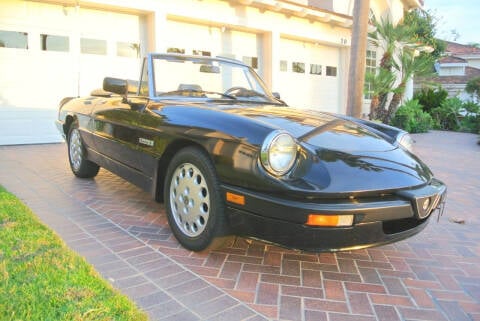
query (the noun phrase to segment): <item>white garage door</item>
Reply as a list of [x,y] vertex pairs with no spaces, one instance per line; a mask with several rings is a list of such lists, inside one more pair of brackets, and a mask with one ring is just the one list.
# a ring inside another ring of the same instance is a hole
[[113,76],[138,79],[140,61],[139,56],[140,16],[26,1],[4,0],[0,3],[0,144],[12,144],[41,143],[59,141],[60,137],[54,125],[59,101],[66,96],[88,95],[92,90],[102,86],[102,79],[106,76]]
[[283,100],[285,100],[289,105],[304,108],[313,109],[330,112],[339,112],[340,108],[339,100],[340,74],[338,69],[339,63],[339,50],[338,48],[281,38],[280,47],[280,69],[279,78],[275,90],[279,91]]
[[168,32],[165,36],[167,51],[189,54],[212,56],[223,56],[236,59],[244,62],[254,67],[259,74],[262,74],[262,36],[254,33],[235,30],[229,28],[212,26],[208,26],[177,21],[168,20]]

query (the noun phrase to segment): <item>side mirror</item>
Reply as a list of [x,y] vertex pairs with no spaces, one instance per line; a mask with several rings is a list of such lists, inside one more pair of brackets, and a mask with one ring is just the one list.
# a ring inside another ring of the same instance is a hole
[[281,98],[280,99],[280,94],[277,92],[272,92],[272,94],[275,98],[280,100]]
[[103,83],[103,90],[110,92],[126,97],[128,92],[128,84],[126,80],[124,79],[115,78],[109,77],[105,77]]

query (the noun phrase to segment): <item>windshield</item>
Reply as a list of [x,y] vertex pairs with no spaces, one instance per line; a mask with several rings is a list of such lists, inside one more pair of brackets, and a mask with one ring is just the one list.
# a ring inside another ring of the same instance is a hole
[[250,67],[232,62],[210,58],[179,56],[152,56],[155,97],[162,99],[168,99],[183,98],[217,100],[237,100],[242,102],[271,103],[278,103],[255,72]]

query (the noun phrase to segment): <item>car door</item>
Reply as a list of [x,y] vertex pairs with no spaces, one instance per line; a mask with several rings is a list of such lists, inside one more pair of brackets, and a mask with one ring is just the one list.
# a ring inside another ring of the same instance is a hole
[[138,136],[136,128],[138,123],[139,115],[138,109],[133,106],[121,97],[114,97],[105,99],[95,106],[92,114],[93,128],[96,150],[109,161],[114,161],[116,166],[126,166],[130,169],[135,170],[139,170],[138,144]]
[[156,107],[154,112],[147,106],[139,116],[139,123],[137,128],[140,169],[146,176],[151,176],[155,174],[158,159],[160,158],[168,144],[168,137],[165,133],[165,127],[167,123],[165,119]]

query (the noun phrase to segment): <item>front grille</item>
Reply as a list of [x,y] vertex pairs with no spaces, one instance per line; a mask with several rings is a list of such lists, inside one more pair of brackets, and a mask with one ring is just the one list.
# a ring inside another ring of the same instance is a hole
[[418,218],[410,217],[412,218],[407,218],[396,220],[388,221],[384,221],[382,225],[383,229],[384,234],[394,234],[406,231],[416,227],[422,224],[426,221],[426,219],[420,220],[416,219]]

